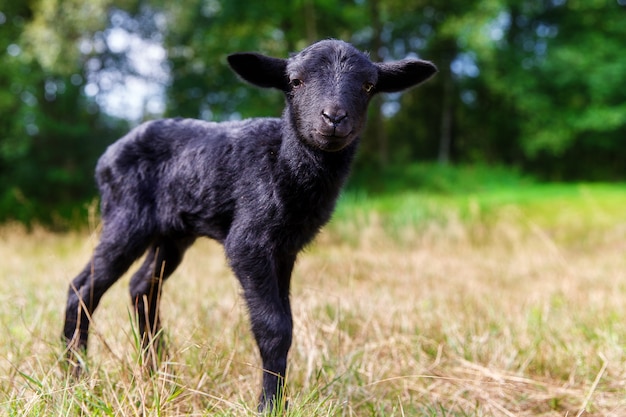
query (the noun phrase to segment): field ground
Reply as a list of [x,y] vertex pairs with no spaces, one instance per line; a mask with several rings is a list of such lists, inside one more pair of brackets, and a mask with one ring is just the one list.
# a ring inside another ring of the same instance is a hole
[[[300,258],[294,274],[292,297],[295,326],[288,376],[289,416],[626,416],[626,186],[569,185],[493,190],[476,195],[437,195],[408,193],[371,198],[348,192],[339,206],[336,218]],[[15,416],[87,415],[138,416],[211,415],[228,416],[253,415],[260,381],[259,361],[238,287],[217,244],[204,240],[194,246],[175,275],[166,283],[162,309],[170,356],[151,377],[138,368],[126,277],[106,294],[94,318],[86,378],[75,380],[66,376],[58,362],[63,353],[60,338],[67,284],[86,262],[96,241],[96,233],[54,234],[37,228],[28,233],[16,225],[0,228],[1,283],[0,306],[0,414]]]

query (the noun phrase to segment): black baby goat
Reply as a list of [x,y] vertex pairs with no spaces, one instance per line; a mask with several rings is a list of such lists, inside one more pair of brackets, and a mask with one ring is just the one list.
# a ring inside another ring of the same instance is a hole
[[425,81],[437,71],[433,64],[415,58],[377,64],[349,44],[336,40],[326,40],[314,44],[288,59],[271,58],[255,53],[239,53],[228,56],[228,62],[237,74],[254,85],[279,89],[285,93],[286,106],[281,118],[261,118],[219,123],[188,119],[173,119],[148,122],[136,128],[108,148],[97,164],[96,177],[101,195],[102,230],[100,240],[90,261],[69,287],[64,330],[70,361],[86,348],[91,317],[102,296],[139,257],[147,251],[147,258],[131,279],[130,292],[144,345],[155,343],[159,327],[158,307],[162,282],[170,276],[180,263],[186,250],[198,237],[207,236],[222,243],[229,262],[243,289],[253,332],[261,355],[264,372],[259,410],[271,408],[282,394],[288,352],[292,341],[292,319],[289,296],[290,280],[297,254],[329,219],[349,171],[365,121],[368,103],[375,93],[400,91]]

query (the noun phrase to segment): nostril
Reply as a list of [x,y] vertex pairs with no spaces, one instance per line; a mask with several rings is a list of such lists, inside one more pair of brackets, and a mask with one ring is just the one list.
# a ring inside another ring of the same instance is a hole
[[347,113],[346,112],[342,110],[335,116],[335,120],[337,124],[338,123],[345,119],[347,117]]

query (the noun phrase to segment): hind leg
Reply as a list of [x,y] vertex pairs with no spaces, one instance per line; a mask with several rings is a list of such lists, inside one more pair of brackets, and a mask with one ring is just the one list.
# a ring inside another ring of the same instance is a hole
[[139,329],[145,359],[154,367],[162,349],[160,333],[159,305],[163,282],[171,275],[181,262],[185,251],[192,244],[195,239],[190,237],[177,239],[165,238],[159,238],[152,245],[140,269],[133,275],[130,285],[130,292]]
[[105,225],[100,242],[94,252],[91,260],[69,286],[64,325],[64,336],[68,349],[68,354],[85,350],[87,346],[89,326],[92,314],[97,307],[103,295],[147,248],[148,240],[145,236],[139,233],[134,233],[131,227],[111,225]]

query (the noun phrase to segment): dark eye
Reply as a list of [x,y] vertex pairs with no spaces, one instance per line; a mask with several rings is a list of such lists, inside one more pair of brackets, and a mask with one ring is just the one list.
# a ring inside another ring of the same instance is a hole
[[292,79],[291,82],[291,86],[294,88],[298,88],[302,86],[303,84],[302,80],[298,79]]
[[363,84],[363,90],[368,94],[372,92],[374,88],[374,84],[369,82],[367,82]]

